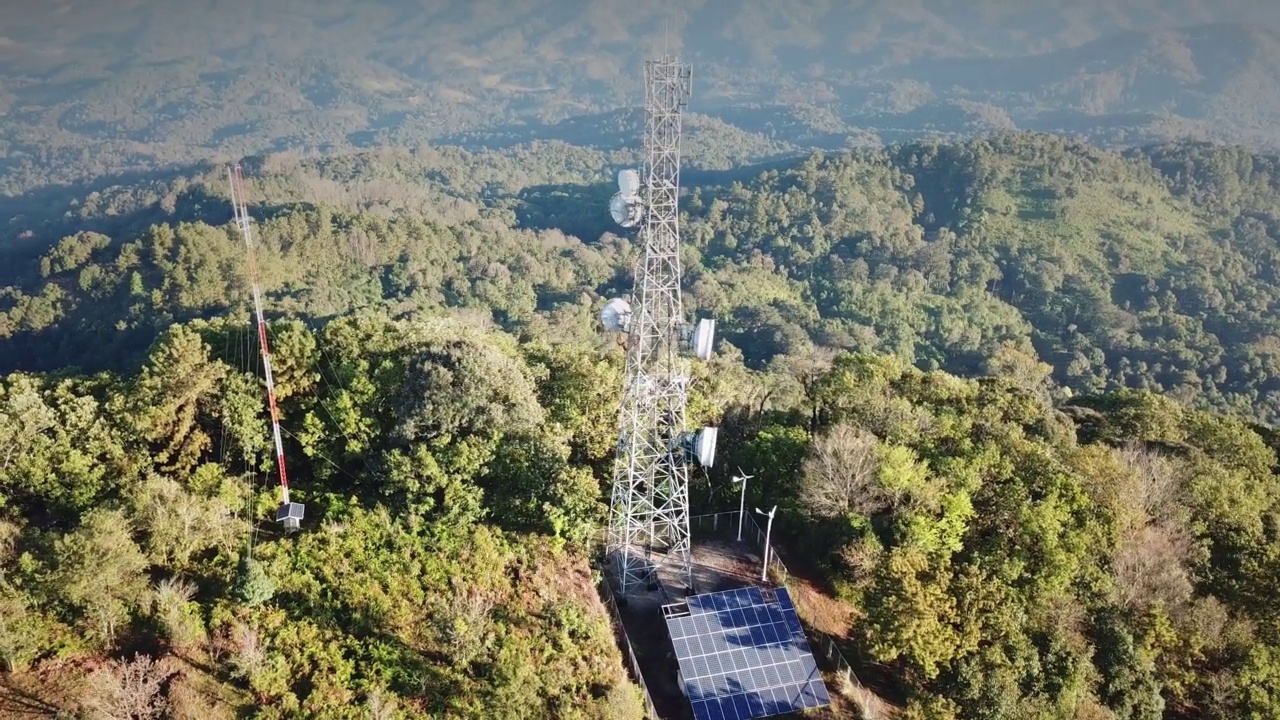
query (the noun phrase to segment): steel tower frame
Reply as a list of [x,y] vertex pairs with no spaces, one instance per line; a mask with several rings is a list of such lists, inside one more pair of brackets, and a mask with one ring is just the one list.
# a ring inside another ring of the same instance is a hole
[[682,301],[678,206],[682,119],[691,91],[691,69],[670,56],[645,62],[645,160],[641,178],[643,258],[638,266],[633,291],[633,311],[629,322],[623,398],[619,419],[619,446],[615,462],[607,550],[614,563],[621,594],[626,595],[637,582],[655,583],[657,568],[652,558],[655,550],[676,561],[690,588],[692,579],[688,494],[688,462],[680,440],[686,429],[687,370],[680,350],[686,327]]

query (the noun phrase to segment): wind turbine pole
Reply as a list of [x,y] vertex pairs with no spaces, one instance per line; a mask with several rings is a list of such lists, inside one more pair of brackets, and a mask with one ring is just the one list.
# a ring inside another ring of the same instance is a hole
[[[747,481],[754,476],[744,474],[737,476],[732,479],[733,483],[742,485],[740,500],[740,506],[738,526],[737,539],[738,543],[742,541],[742,533],[745,511],[745,497]],[[741,474],[741,469],[738,470]]]

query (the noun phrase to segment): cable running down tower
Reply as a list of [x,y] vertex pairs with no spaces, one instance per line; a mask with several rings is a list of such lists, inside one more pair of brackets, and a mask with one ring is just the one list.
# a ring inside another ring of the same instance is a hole
[[660,554],[676,565],[688,588],[692,588],[688,492],[689,466],[695,462],[706,467],[713,465],[717,428],[703,428],[695,433],[686,430],[686,404],[689,379],[686,354],[705,360],[711,355],[715,321],[706,318],[693,327],[686,322],[682,302],[678,206],[682,118],[691,90],[691,69],[670,56],[646,63],[644,171],[624,170],[618,174],[619,191],[609,203],[613,219],[625,228],[638,228],[644,255],[637,268],[631,300],[612,299],[605,306],[600,317],[607,330],[626,334],[627,346],[623,399],[619,419],[619,437],[614,473],[607,548],[623,598],[641,581],[653,589],[659,583],[655,558]]
[[248,272],[252,290],[257,330],[263,364],[281,492],[281,504],[278,509],[276,520],[289,532],[297,531],[304,516],[304,504],[290,502],[289,490],[273,376],[271,367],[266,324],[263,312],[250,220],[246,204],[241,166],[237,164],[232,168],[227,169],[235,220],[246,246]]

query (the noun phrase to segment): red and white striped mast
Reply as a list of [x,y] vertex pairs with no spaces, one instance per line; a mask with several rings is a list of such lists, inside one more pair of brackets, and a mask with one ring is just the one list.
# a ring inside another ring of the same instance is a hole
[[298,530],[304,514],[304,505],[290,501],[286,467],[267,336],[267,328],[263,312],[250,220],[246,205],[241,166],[237,164],[232,168],[228,168],[228,175],[231,191],[231,198],[236,222],[246,245],[248,272],[252,290],[256,320],[267,390],[267,398],[271,416],[273,435],[281,493],[281,503],[276,518],[288,532]]

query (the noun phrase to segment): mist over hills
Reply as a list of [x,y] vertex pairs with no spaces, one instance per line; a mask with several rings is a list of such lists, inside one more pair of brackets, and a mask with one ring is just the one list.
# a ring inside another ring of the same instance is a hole
[[1191,137],[1269,147],[1279,146],[1280,68],[1280,10],[1257,2],[945,2],[727,2],[645,3],[587,0],[311,2],[292,0],[159,4],[151,0],[67,1],[52,3],[25,2],[8,12],[0,40],[0,189],[14,192],[46,181],[89,177],[128,168],[150,168],[224,154],[450,142],[489,146],[549,137],[599,145],[632,146],[631,118],[641,98],[641,62],[667,49],[695,64],[694,130],[733,146],[746,160],[820,148],[885,143],[928,134],[954,135],[1013,128],[1074,134],[1108,145]]

